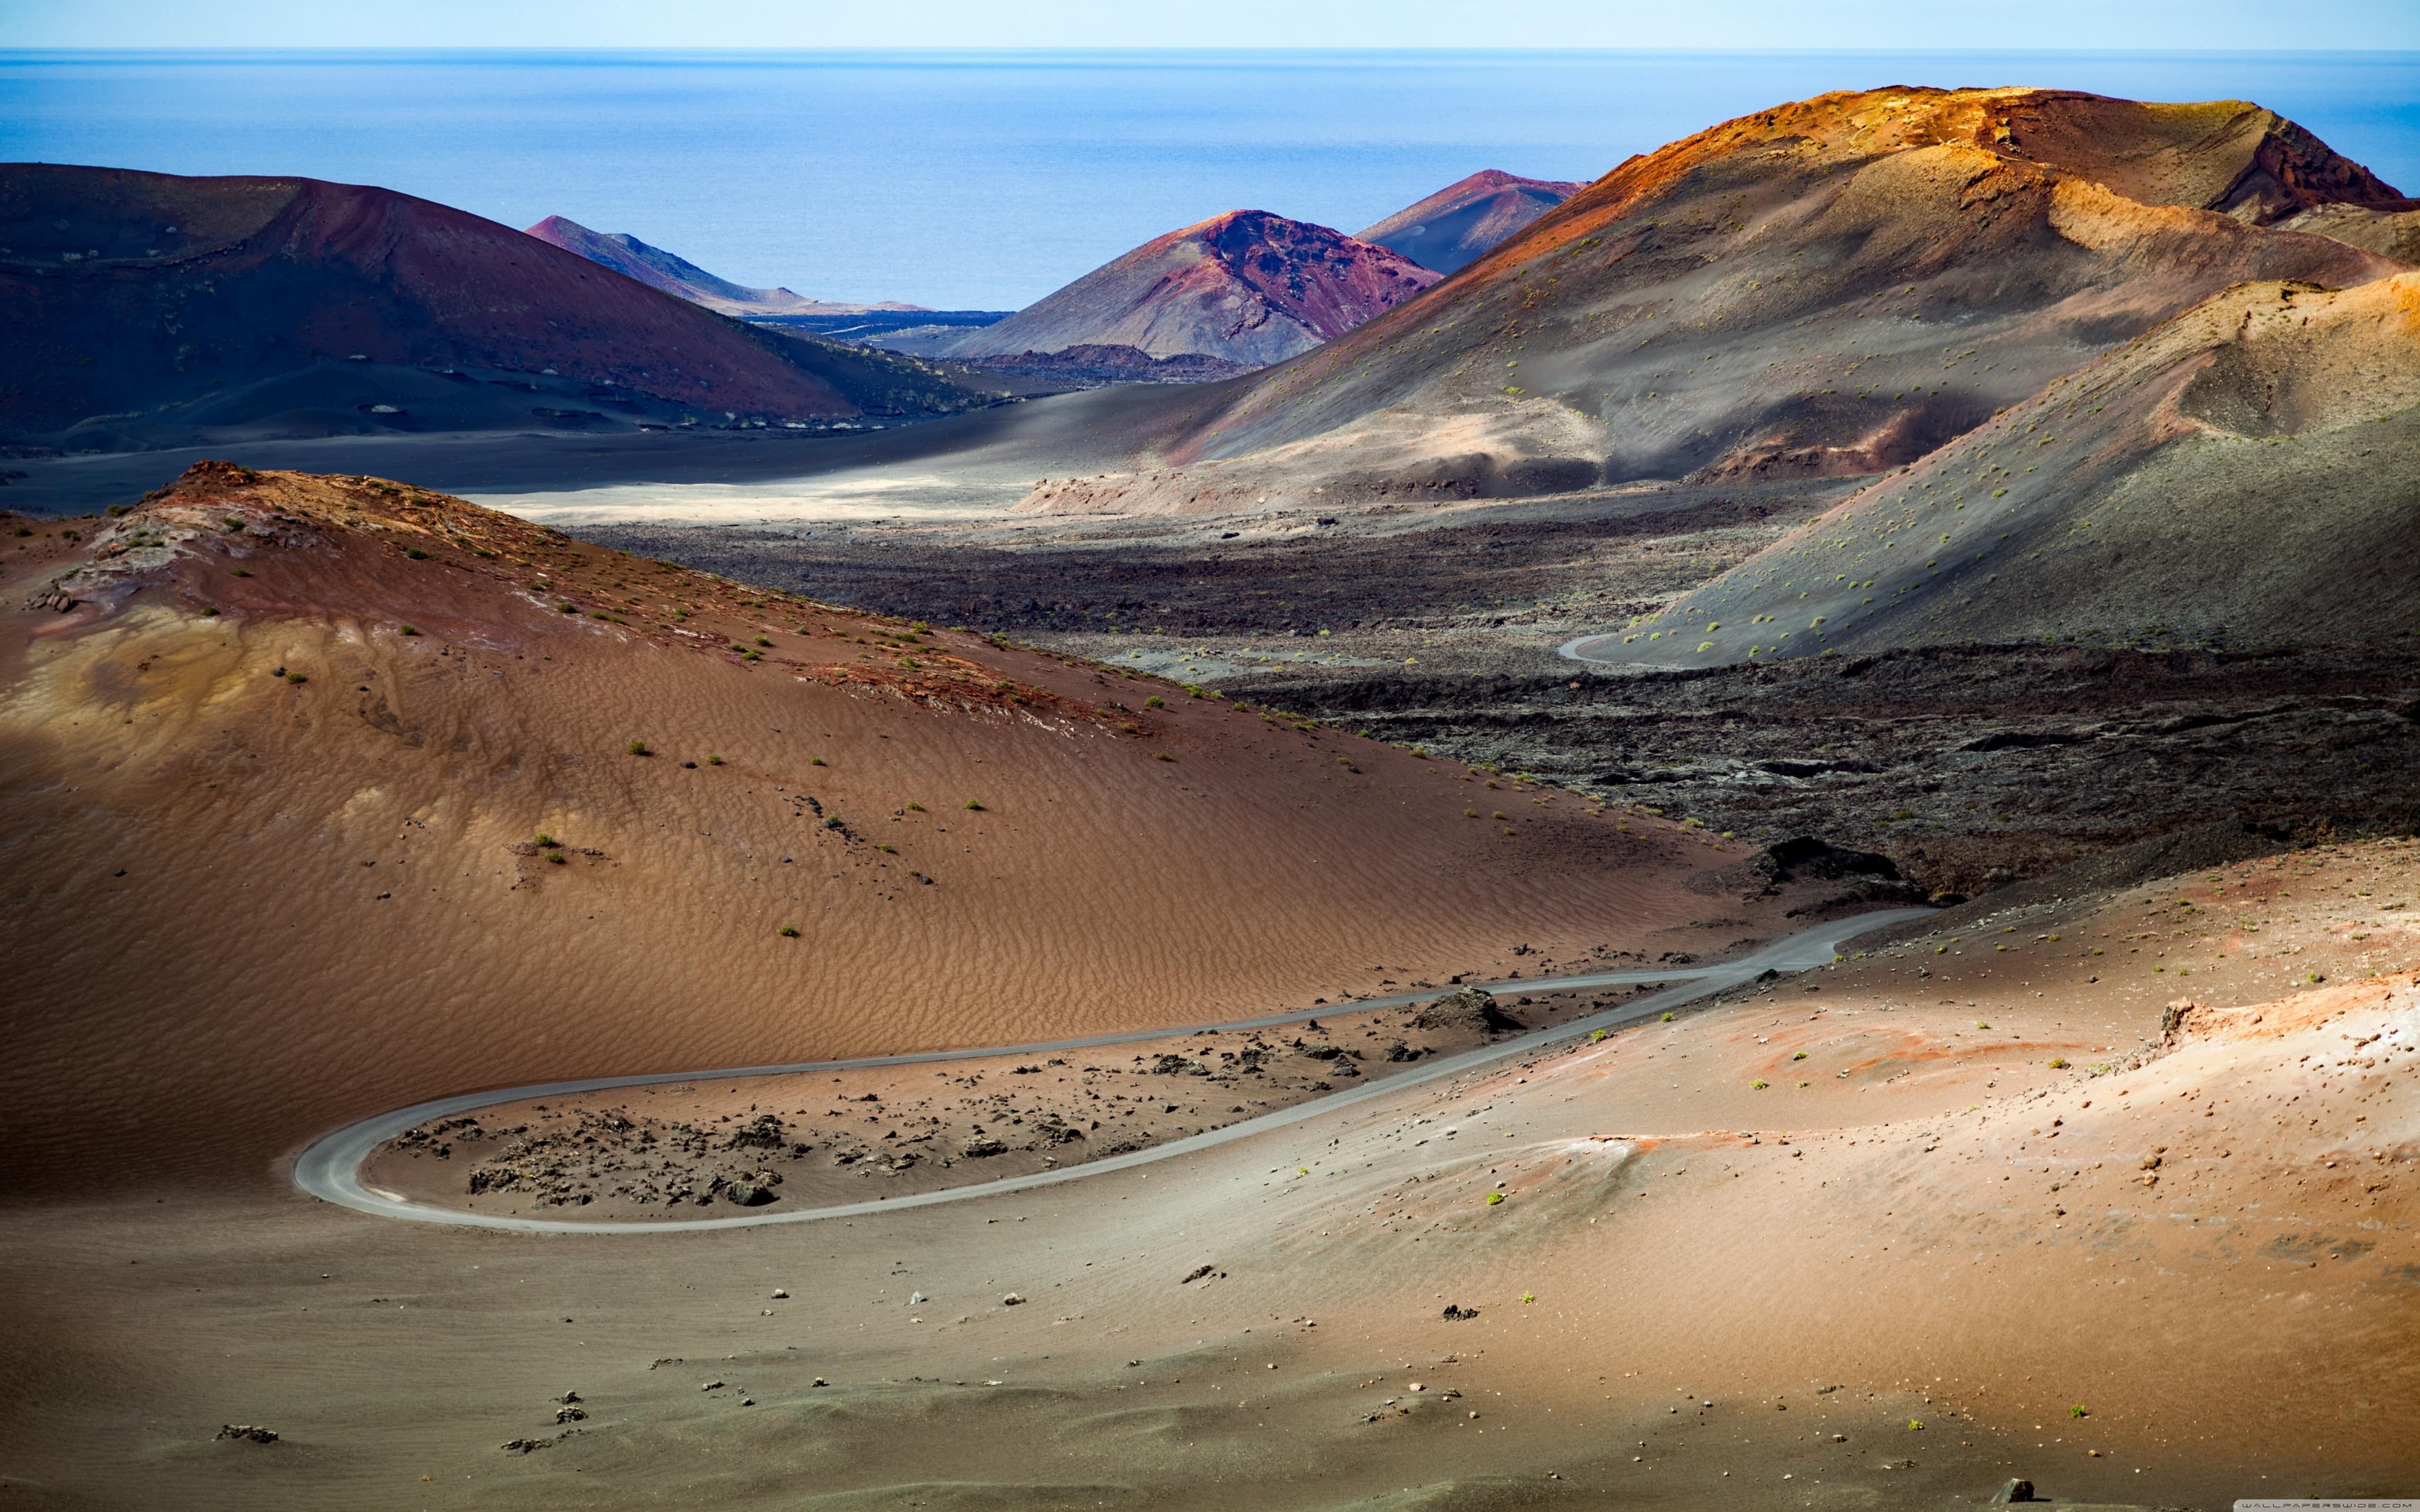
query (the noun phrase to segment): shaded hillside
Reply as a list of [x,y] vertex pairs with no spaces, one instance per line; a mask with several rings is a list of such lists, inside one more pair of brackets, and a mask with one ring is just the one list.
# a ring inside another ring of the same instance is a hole
[[2321,235],[2411,264],[2420,264],[2420,210],[2390,210],[2362,205],[2326,204],[2304,210],[2280,224],[2288,229]]
[[1580,649],[1592,656],[1680,665],[1938,642],[2069,640],[2235,646],[2401,640],[2420,630],[2420,271],[2335,293],[2303,283],[2236,286],[2066,378],[1911,467],[1900,470],[1655,616]]
[[1358,232],[1357,239],[1385,246],[1439,273],[1451,273],[1503,241],[1587,186],[1582,183],[1531,179],[1493,169],[1478,172]]
[[1109,263],[1000,323],[948,339],[933,349],[939,356],[972,358],[1059,351],[1077,345],[1131,347],[1154,358],[1196,354],[1252,367],[1281,361],[1342,333],[1420,293],[1439,276],[1399,255],[1323,227],[1255,210],[1233,211],[1163,236]]
[[727,316],[840,316],[880,311],[902,312],[920,311],[923,307],[891,301],[869,304],[820,301],[800,296],[784,287],[768,289],[742,286],[719,277],[672,253],[651,245],[626,233],[601,234],[561,216],[551,216],[527,228],[527,234],[651,286]]
[[[192,178],[118,170],[18,164],[0,169],[0,312],[14,338],[0,348],[0,426],[17,434],[62,436],[72,450],[171,443],[182,434],[287,417],[280,434],[325,434],[381,426],[387,415],[366,370],[427,374],[446,369],[508,378],[521,392],[462,401],[462,424],[528,423],[531,390],[599,388],[607,394],[657,400],[708,415],[811,420],[859,414],[864,400],[797,359],[802,347],[693,306],[503,225],[392,191],[296,178]],[[880,358],[890,389],[913,378],[938,408],[963,405],[968,393],[928,368]]]
[[1187,467],[1184,491],[1127,489],[1125,507],[1176,507],[1219,470],[1302,495],[1326,484],[1328,499],[1498,477],[1523,466],[1551,487],[1602,478],[1843,475],[1907,463],[2097,356],[2239,280],[2293,278],[2343,286],[2393,272],[2398,265],[2342,242],[2256,224],[2332,199],[2401,208],[2395,193],[2275,115],[2246,104],[2146,105],[2065,92],[1901,89],[1822,97],[1737,119],[1621,165],[1406,311],[1386,314],[1322,349],[1245,384],[1163,458]]
[[1381,976],[1442,981],[1524,941],[1641,949],[1657,929],[1720,949],[1687,928],[1706,908],[1683,884],[1706,862],[1688,838],[1562,797],[1499,824],[1472,822],[1463,769],[1072,659],[840,609],[608,550],[406,485],[202,465],[127,515],[25,538],[0,569],[0,829],[11,841],[7,931],[43,949],[13,964],[0,1119],[15,1169],[77,1184],[132,1167],[255,1180],[263,1157],[349,1119],[447,1091],[559,1076],[992,1043],[1253,1013],[1374,992]]

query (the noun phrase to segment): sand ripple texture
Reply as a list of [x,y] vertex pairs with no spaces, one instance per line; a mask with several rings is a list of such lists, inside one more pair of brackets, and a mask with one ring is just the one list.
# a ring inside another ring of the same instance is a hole
[[1512,948],[1714,951],[1775,930],[1686,887],[1718,841],[1484,774],[1069,659],[855,614],[602,550],[404,485],[221,469],[11,563],[0,704],[12,964],[0,1126],[23,1188],[209,1172],[247,1180],[322,1129],[439,1094],[590,1075],[830,1058],[1229,1019],[1518,962]]

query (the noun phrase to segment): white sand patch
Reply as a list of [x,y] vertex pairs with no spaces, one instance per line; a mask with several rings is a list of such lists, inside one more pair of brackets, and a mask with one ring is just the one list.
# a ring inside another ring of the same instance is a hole
[[474,502],[540,523],[563,526],[623,523],[728,525],[898,520],[933,523],[986,519],[1004,513],[1030,487],[1030,479],[1012,481],[968,473],[904,473],[871,470],[834,476],[743,484],[638,483],[540,492],[468,495]]

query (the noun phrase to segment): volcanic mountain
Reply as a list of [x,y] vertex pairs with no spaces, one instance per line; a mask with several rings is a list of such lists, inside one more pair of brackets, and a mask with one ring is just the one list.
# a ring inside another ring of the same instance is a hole
[[251,428],[298,435],[410,427],[423,390],[454,426],[528,422],[533,391],[657,401],[719,415],[823,419],[861,413],[869,361],[878,389],[918,393],[934,408],[965,404],[970,391],[932,367],[745,327],[496,223],[392,191],[300,178],[187,177],[110,169],[22,164],[0,167],[0,304],[14,338],[0,349],[0,424],[19,434],[62,435],[71,450],[163,443],[164,435]]
[[455,1089],[575,1074],[882,1053],[1201,1021],[1373,993],[1385,979],[1442,981],[1516,940],[1720,950],[1739,933],[1683,885],[1711,861],[1686,834],[1543,792],[1497,823],[1466,816],[1479,783],[1462,767],[1092,664],[842,609],[581,544],[527,522],[398,483],[201,466],[121,517],[23,534],[6,558],[0,648],[0,806],[11,841],[10,934],[46,944],[13,963],[0,1126],[22,1191],[46,1161],[70,1184],[145,1160],[249,1179],[275,1152],[348,1119]]
[[731,316],[861,314],[876,311],[912,312],[925,307],[892,301],[870,304],[806,299],[784,287],[767,289],[746,287],[724,280],[675,255],[625,233],[601,234],[561,216],[551,216],[527,228],[527,234],[686,301]]
[[1909,462],[2241,280],[2297,280],[2341,288],[2401,270],[2391,257],[2272,224],[2328,203],[2402,212],[2410,202],[2287,120],[2251,104],[2149,105],[2065,91],[1909,89],[1827,95],[1730,121],[1618,167],[1408,311],[1387,313],[1325,347],[1220,395],[1150,460],[1163,477],[1100,488],[1097,507],[1183,508],[1187,498],[1246,492],[1326,503],[1422,492],[1536,492],[1635,479],[1853,476]]
[[2279,282],[2237,285],[1869,487],[1661,613],[1579,649],[1608,660],[1699,666],[1760,656],[1806,656],[1946,641],[2180,641],[2242,648],[2299,641],[2358,642],[2403,637],[2420,627],[2420,544],[2412,503],[2420,477],[2420,271],[2340,291]]
[[1586,187],[1583,183],[1532,179],[1489,168],[1472,175],[1357,233],[1359,239],[1389,248],[1442,274],[1456,271]]
[[1314,347],[1409,300],[1437,281],[1438,275],[1397,253],[1323,227],[1256,210],[1237,210],[1163,236],[1105,265],[1001,322],[948,339],[935,348],[936,355],[967,359],[1059,351],[1074,346],[1131,347],[1155,359],[1194,354],[1253,367],[1279,362]]

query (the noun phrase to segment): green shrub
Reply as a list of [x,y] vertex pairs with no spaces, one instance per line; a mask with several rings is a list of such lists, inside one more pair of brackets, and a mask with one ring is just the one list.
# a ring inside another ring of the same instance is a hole
[[540,831],[534,836],[534,843],[542,848],[552,848],[557,847],[562,843],[548,832]]
[[415,547],[408,548],[405,553],[410,560],[425,560],[428,554],[422,548]]
[[651,755],[652,751],[644,741],[633,739],[627,748],[628,754],[642,757]]
[[799,936],[799,933],[795,927],[784,925],[776,932],[780,936],[787,938],[795,938]]
[[299,671],[290,671],[286,674],[286,680],[291,685],[301,685],[308,681],[307,675]]
[[1665,1011],[1660,1018],[1660,1022],[1672,1022],[1675,1016],[1671,1011]]
[[1146,708],[1165,708],[1165,702],[1163,699],[1156,694],[1146,699]]
[[422,633],[413,625],[407,624],[399,625],[399,634],[405,637],[417,637]]
[[965,802],[966,810],[973,811],[983,811],[985,806],[976,800],[970,799]]
[[718,766],[725,764],[723,759],[718,755],[709,755],[706,760],[708,764]]

